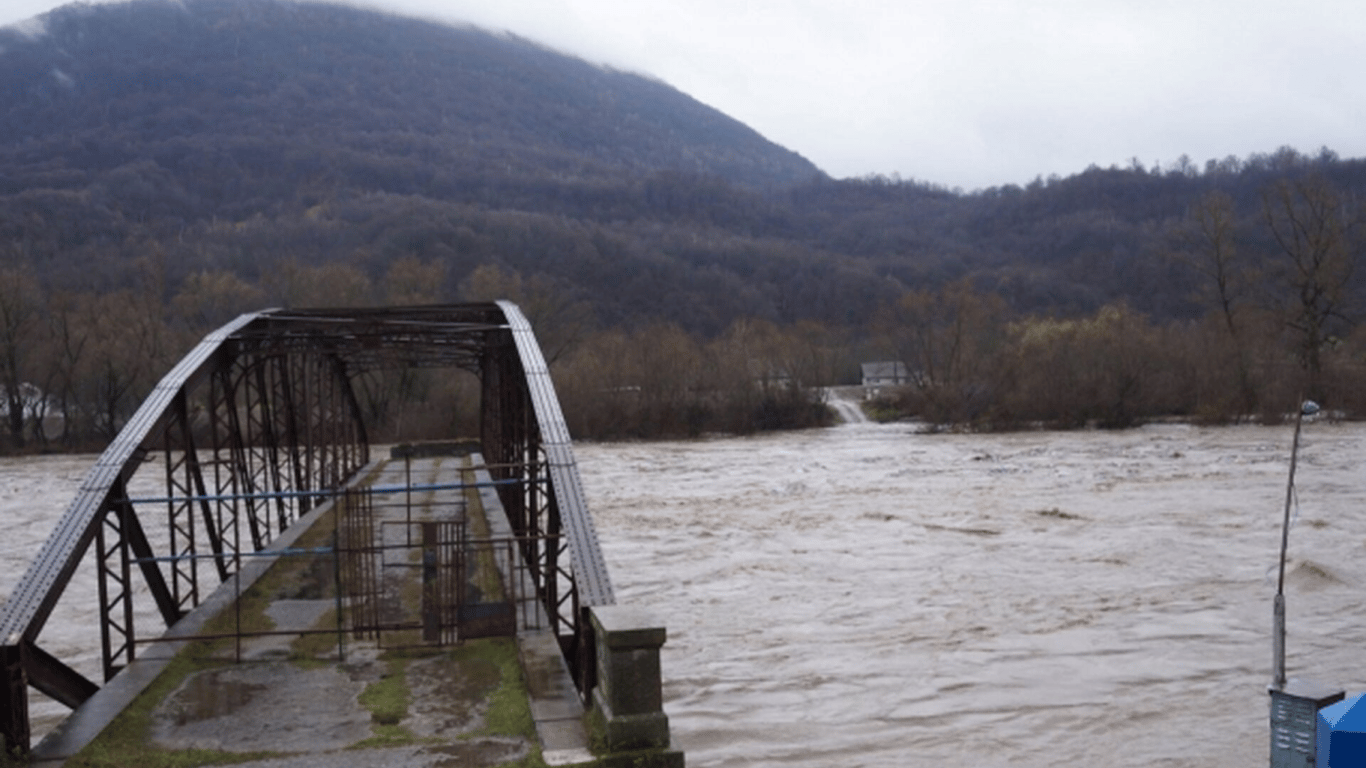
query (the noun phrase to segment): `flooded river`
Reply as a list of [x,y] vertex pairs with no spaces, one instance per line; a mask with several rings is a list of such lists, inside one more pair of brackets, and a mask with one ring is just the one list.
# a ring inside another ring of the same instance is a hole
[[[906,426],[851,424],[827,430],[741,439],[577,446],[577,456],[620,601],[648,605],[666,621],[666,712],[691,766],[1176,766],[1266,765],[1271,611],[1292,429],[1156,426],[1125,432],[1037,433],[987,436],[923,435]],[[1366,691],[1366,509],[1366,427],[1308,423],[1302,443],[1287,595],[1289,675],[1313,678]]]
[[[647,605],[667,623],[665,704],[677,742],[694,768],[745,766],[1184,766],[1241,767],[1266,764],[1271,609],[1292,428],[1156,426],[1125,432],[1035,433],[985,436],[925,435],[906,425],[849,424],[825,430],[755,437],[637,444],[579,444],[575,450],[620,602]],[[1290,674],[1366,691],[1366,471],[1366,425],[1307,423],[1302,440],[1288,595]],[[6,595],[68,502],[94,457],[17,459],[0,462],[0,511],[6,523],[0,591]],[[93,614],[90,604],[61,608],[42,637],[49,648],[99,641],[77,627]]]

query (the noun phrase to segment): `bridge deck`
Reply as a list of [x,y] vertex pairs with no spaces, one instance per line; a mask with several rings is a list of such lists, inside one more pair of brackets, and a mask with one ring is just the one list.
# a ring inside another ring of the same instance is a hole
[[[82,750],[98,764],[129,765],[148,749],[251,753],[260,759],[240,764],[285,768],[367,766],[497,765],[539,749],[548,765],[591,761],[581,718],[583,710],[553,633],[535,615],[535,600],[521,600],[516,638],[462,639],[454,644],[424,638],[418,608],[423,588],[421,524],[447,522],[469,527],[481,540],[505,534],[506,521],[493,491],[449,487],[450,470],[469,477],[468,458],[442,456],[373,462],[359,477],[376,488],[410,484],[418,490],[375,495],[373,529],[384,550],[376,582],[385,597],[379,615],[392,629],[362,640],[336,631],[338,606],[349,623],[353,606],[338,596],[341,580],[338,554],[320,554],[333,539],[337,515],[332,504],[320,506],[270,544],[271,556],[254,558],[242,569],[240,584],[228,582],[157,642],[146,645],[136,661],[104,687],[34,749],[34,764],[56,766]],[[482,566],[473,560],[461,570],[487,589],[500,582],[506,592],[519,577],[512,563],[499,564],[500,575],[474,575]],[[316,634],[255,634],[264,615],[277,630]],[[406,689],[407,705],[395,707],[396,694]],[[241,638],[204,639],[207,635],[241,633]],[[416,534],[419,548],[408,547]]]

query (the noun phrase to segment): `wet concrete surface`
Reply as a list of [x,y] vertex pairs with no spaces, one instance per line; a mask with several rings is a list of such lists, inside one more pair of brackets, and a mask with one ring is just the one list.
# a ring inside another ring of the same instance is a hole
[[457,664],[443,658],[416,660],[406,670],[413,701],[409,708],[409,717],[403,724],[418,737],[447,737],[452,734],[468,733],[481,726],[488,696],[501,682],[500,669],[486,659],[471,659]]
[[[167,750],[199,749],[235,753],[277,753],[270,757],[238,764],[266,768],[303,768],[307,766],[390,766],[412,768],[455,766],[496,766],[524,758],[533,745],[519,737],[478,735],[485,728],[488,697],[502,682],[497,666],[482,659],[453,660],[449,653],[411,662],[404,672],[410,692],[407,715],[393,723],[382,723],[359,700],[362,689],[386,675],[387,664],[376,650],[351,651],[348,662],[303,669],[291,661],[246,662],[196,672],[154,709],[151,737],[156,747]],[[364,748],[356,747],[377,735],[376,725],[391,724],[408,731],[416,742]]]
[[341,665],[305,670],[290,662],[247,662],[195,673],[153,711],[152,739],[157,746],[171,750],[198,749],[231,752],[320,752],[340,750],[370,737],[372,716],[356,699],[366,686]]

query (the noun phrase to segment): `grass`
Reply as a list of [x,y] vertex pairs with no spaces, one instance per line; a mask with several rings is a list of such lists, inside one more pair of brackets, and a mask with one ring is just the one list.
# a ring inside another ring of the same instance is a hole
[[359,697],[359,703],[371,712],[373,722],[379,725],[398,725],[407,716],[411,695],[406,679],[406,667],[411,659],[395,654],[387,662],[387,670],[380,680],[368,685]]
[[546,768],[530,709],[525,680],[514,640],[501,638],[481,642],[477,652],[497,666],[500,676],[498,687],[489,695],[484,727],[478,735],[519,737],[524,738],[530,746],[528,754],[519,760],[505,764],[499,768]]
[[515,641],[509,638],[495,638],[466,644],[452,653],[452,658],[456,660],[475,658],[490,664],[497,670],[498,678],[497,686],[489,695],[484,728],[473,735],[522,737],[536,743],[535,725],[530,710],[525,679],[517,654]]
[[457,652],[473,655],[496,666],[499,674],[498,687],[489,694],[484,727],[470,736],[489,736],[522,737],[531,746],[528,754],[519,760],[503,764],[500,768],[546,768],[530,709],[526,684],[514,640],[507,638],[497,638],[469,644]]
[[359,696],[358,702],[372,713],[371,737],[351,745],[349,749],[401,746],[424,742],[401,724],[408,714],[411,696],[406,674],[407,667],[413,658],[412,654],[392,652],[384,656],[387,667],[381,679],[367,686]]
[[[483,697],[486,703],[483,727],[459,736],[462,741],[484,737],[511,737],[524,739],[532,746],[532,753],[522,760],[507,764],[507,768],[530,768],[544,766],[527,697],[526,686],[514,641],[506,637],[473,641],[441,653],[444,662],[456,668],[455,676],[460,682],[450,693],[473,701]],[[385,675],[362,691],[359,702],[371,712],[373,737],[351,745],[352,749],[395,746],[423,743],[440,743],[440,740],[419,738],[401,724],[409,713],[412,697],[407,675],[408,667],[415,659],[432,657],[433,652],[421,650],[389,651],[382,658],[389,665]]]

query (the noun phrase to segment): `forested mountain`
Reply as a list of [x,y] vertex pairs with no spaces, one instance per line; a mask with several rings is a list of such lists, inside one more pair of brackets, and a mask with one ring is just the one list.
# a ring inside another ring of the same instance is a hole
[[[901,291],[970,276],[1023,311],[1080,312],[1122,297],[1162,317],[1193,314],[1188,280],[1168,258],[1165,232],[1202,193],[1229,189],[1251,218],[1266,182],[1308,164],[1320,164],[1352,189],[1366,181],[1361,163],[1283,153],[1160,172],[1142,167],[1093,169],[1077,176],[964,194],[917,182],[829,179],[806,160],[658,81],[589,64],[516,38],[336,6],[271,0],[136,0],[131,3],[66,6],[0,36],[0,243],[29,260],[50,286],[103,292],[130,285],[132,260],[153,250],[164,255],[167,301],[187,274],[223,271],[257,284],[281,263],[350,265],[374,281],[403,256],[443,265],[447,300],[477,266],[493,264],[589,302],[605,325],[658,318],[714,334],[738,317],[859,324]],[[303,298],[277,294],[267,298],[286,305]]]
[[[1247,345],[1255,315],[1263,347],[1305,357],[1349,337],[1362,308],[1366,271],[1350,269],[1362,247],[1360,201],[1366,200],[1366,162],[1282,148],[1266,154],[1150,168],[1137,163],[972,192],[884,177],[832,180],[805,159],[659,81],[590,64],[518,38],[333,5],[282,0],[135,0],[123,4],[71,5],[0,33],[0,369],[0,390],[33,381],[99,403],[104,432],[191,340],[239,312],[262,307],[435,302],[507,296],[524,303],[554,358],[591,333],[676,327],[675,349],[725,340],[736,367],[754,364],[757,320],[825,351],[817,384],[854,377],[858,358],[899,357],[928,372],[943,363],[958,372],[923,376],[929,390],[951,380],[973,393],[993,390],[963,371],[963,339],[937,340],[973,309],[994,354],[1028,335],[1029,323],[1141,318],[1155,327],[1218,316]],[[1307,286],[1299,258],[1313,255],[1294,228],[1314,223],[1332,235],[1327,263]],[[92,359],[81,344],[115,328],[136,341],[107,336],[96,348],[142,367]],[[1303,304],[1319,288],[1333,297],[1326,307]],[[763,362],[789,379],[797,362]],[[668,346],[641,336],[636,346],[656,352]],[[1177,397],[1167,410],[1199,407]],[[600,359],[618,342],[603,336]],[[993,375],[1021,377],[1007,366]]]
[[[518,38],[332,6],[259,0],[153,0],[118,5],[68,6],[48,14],[27,35],[9,32],[2,75],[7,108],[0,121],[5,143],[27,145],[26,160],[72,151],[44,145],[58,137],[86,143],[71,160],[83,169],[102,170],[148,156],[178,172],[187,154],[209,154],[193,172],[215,176],[227,170],[242,170],[249,177],[284,175],[291,189],[254,189],[280,199],[301,183],[313,194],[329,194],[339,187],[477,200],[471,181],[550,180],[573,186],[595,176],[666,169],[723,178],[738,185],[763,189],[819,175],[809,162],[772,144],[747,127],[653,79],[591,65]],[[193,215],[222,200],[204,199],[195,188],[180,212]]]
[[[228,269],[253,279],[272,262],[288,257],[307,263],[352,259],[364,248],[370,270],[399,254],[452,259],[456,279],[473,264],[497,259],[506,228],[560,231],[559,221],[632,222],[649,210],[704,206],[721,222],[734,214],[733,198],[743,199],[819,175],[814,166],[742,125],[655,80],[594,66],[514,38],[332,6],[257,0],[196,0],[65,7],[41,17],[41,24],[0,33],[0,237],[21,242],[55,280],[120,279],[124,267],[109,247],[132,240],[176,240],[168,254],[173,278],[198,269]],[[491,211],[529,212],[551,217],[509,222],[489,216]],[[257,237],[224,236],[223,227],[248,222]]]

